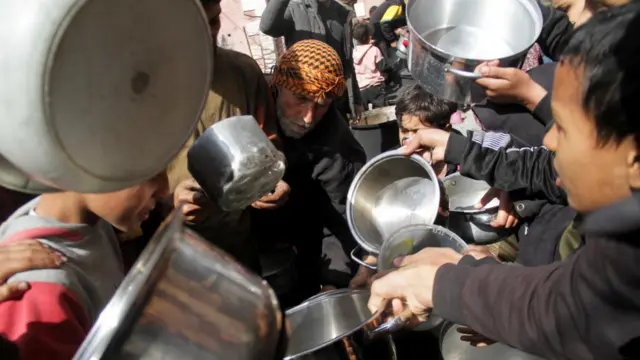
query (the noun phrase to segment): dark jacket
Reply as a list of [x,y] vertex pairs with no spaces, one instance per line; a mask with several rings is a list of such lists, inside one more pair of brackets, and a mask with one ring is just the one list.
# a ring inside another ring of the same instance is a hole
[[388,43],[391,43],[398,40],[395,30],[407,25],[406,14],[406,6],[403,0],[388,0],[381,3],[371,16],[369,20],[374,29],[373,39],[377,42],[384,41]]
[[280,133],[282,148],[287,160],[287,166],[283,180],[291,186],[291,192],[289,198],[282,208],[274,211],[254,211],[252,221],[259,230],[258,235],[262,241],[283,241],[294,244],[310,277],[322,276],[325,283],[346,287],[351,277],[351,273],[338,273],[330,271],[333,260],[332,255],[324,264],[320,264],[322,244],[325,237],[337,238],[347,253],[355,247],[355,241],[350,232],[344,216],[346,208],[346,198],[351,183],[357,172],[366,163],[366,157],[363,149],[353,136],[345,119],[332,107],[314,129],[300,139],[289,138]]
[[540,8],[543,20],[543,26],[537,42],[545,55],[555,61],[558,60],[568,41],[573,31],[574,27],[573,23],[570,21],[566,13],[557,9],[550,5],[543,5],[540,0],[537,1]]
[[[478,262],[466,256],[458,265],[449,264],[440,268],[436,274],[433,297],[435,312],[447,319],[470,327],[488,337],[548,359],[637,359],[640,352],[640,257],[640,193],[636,192],[632,197],[587,215],[580,228],[586,244],[566,260],[538,267],[516,267],[494,263],[488,259]],[[504,134],[497,135],[474,133],[467,147],[461,139],[452,136],[444,158],[461,162],[463,175],[471,171],[495,186],[507,190],[522,190],[530,195],[543,196],[556,203],[566,203],[565,193],[555,186],[555,173],[552,166],[553,154],[545,148],[511,149],[504,147]]]
[[325,8],[315,0],[270,0],[261,16],[260,31],[272,37],[284,37],[287,48],[302,40],[314,39],[322,41],[333,47],[341,58],[344,70],[350,104],[358,105],[362,104],[360,92],[357,82],[352,58],[353,46],[353,40],[351,34],[355,13],[334,0],[330,0],[329,7]]

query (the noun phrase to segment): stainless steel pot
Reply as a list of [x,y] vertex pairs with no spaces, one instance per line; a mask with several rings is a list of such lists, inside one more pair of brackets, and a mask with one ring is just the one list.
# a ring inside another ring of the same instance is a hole
[[484,101],[486,97],[484,90],[474,82],[480,75],[474,73],[475,68],[484,61],[499,59],[502,66],[517,67],[522,63],[529,49],[536,41],[542,28],[542,16],[536,0],[409,0],[407,6],[407,20],[410,31],[409,60],[409,69],[413,77],[428,91],[437,97],[462,104],[477,103]]
[[468,243],[485,244],[489,244],[500,240],[508,236],[512,233],[513,229],[495,228],[489,224],[496,218],[500,203],[498,199],[493,200],[480,210],[474,207],[491,188],[490,185],[483,181],[476,180],[462,176],[459,172],[446,176],[443,181],[445,189],[449,198],[449,215],[447,221],[447,227],[458,235]]
[[[467,244],[453,232],[440,226],[419,224],[420,225],[410,225],[399,230],[390,237],[383,245],[377,258],[377,270],[381,272],[388,271],[397,268],[393,261],[399,257],[414,254],[428,247],[447,247],[461,253],[468,248]],[[433,329],[442,323],[443,319],[435,314],[432,313],[427,321],[418,326],[413,330],[423,331]],[[367,265],[358,261],[362,265],[372,268],[376,268]]]
[[460,326],[448,322],[441,328],[440,339],[440,345],[443,360],[544,360],[541,358],[524,352],[501,343],[496,343],[489,346],[480,348],[472,346],[467,342],[460,340],[461,334],[456,331]]
[[406,156],[398,151],[389,151],[373,158],[357,173],[350,187],[347,197],[346,211],[348,224],[352,234],[360,246],[369,252],[377,254],[385,240],[399,229],[413,224],[432,224],[437,217],[440,198],[440,190],[436,174],[428,162],[418,155]]
[[287,311],[286,318],[291,334],[285,360],[295,359],[312,360],[339,360],[343,359],[356,360],[368,359],[385,360],[393,360],[397,358],[394,344],[389,333],[399,329],[407,322],[399,317],[387,323],[383,323],[384,309],[372,315],[367,306],[370,293],[366,290],[339,289],[319,294],[309,299],[300,305]]
[[188,167],[189,171],[208,196],[216,200],[221,209],[227,211],[242,210],[273,190],[284,175],[285,167],[285,156],[277,150],[252,116],[235,116],[216,123],[207,129],[194,143],[188,152]]
[[[131,186],[150,178],[163,171],[190,135],[203,108],[211,81],[213,53],[209,27],[198,0],[30,0],[0,2],[0,41],[3,53],[0,57],[0,110],[0,154],[27,176],[48,187],[85,192],[108,192]],[[27,191],[40,190],[25,183]]]
[[281,359],[286,348],[283,317],[274,293],[264,281],[241,266],[223,252],[183,227],[179,208],[168,221],[158,230],[99,317],[76,355],[74,360],[121,359],[232,359],[244,360]]

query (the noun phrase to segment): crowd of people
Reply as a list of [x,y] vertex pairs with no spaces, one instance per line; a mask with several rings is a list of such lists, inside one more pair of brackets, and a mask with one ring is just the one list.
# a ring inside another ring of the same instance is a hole
[[[370,311],[376,312],[385,299],[393,299],[393,311],[412,310],[412,325],[426,320],[432,311],[450,321],[467,327],[462,339],[477,347],[499,342],[548,359],[640,359],[640,167],[640,124],[634,115],[634,99],[640,95],[640,43],[633,37],[640,32],[640,5],[634,0],[577,0],[550,4],[539,2],[544,21],[541,35],[522,68],[504,68],[496,61],[487,62],[476,68],[489,101],[466,108],[435,97],[419,85],[404,86],[395,103],[399,143],[404,154],[419,153],[430,161],[439,179],[456,172],[492,185],[479,207],[495,196],[500,198],[500,211],[491,226],[510,229],[514,235],[492,247],[472,246],[464,255],[444,248],[430,248],[398,260],[400,269],[380,275],[351,262],[348,255],[356,246],[344,216],[350,182],[367,161],[364,150],[350,131],[349,122],[359,120],[365,106],[384,107],[393,49],[406,25],[404,0],[387,0],[369,12],[369,21],[359,21],[351,7],[332,0],[270,0],[262,15],[260,31],[275,37],[284,36],[287,50],[280,56],[269,84],[255,61],[246,55],[216,46],[222,10],[220,0],[200,0],[209,22],[214,48],[213,78],[205,107],[192,135],[164,172],[131,188],[104,194],[87,194],[65,191],[32,197],[2,191],[3,223],[0,229],[0,357],[4,359],[71,359],[147,241],[170,211],[180,207],[188,226],[259,275],[262,271],[261,256],[275,249],[288,249],[295,254],[296,281],[287,292],[278,294],[282,307],[289,308],[322,291],[350,287],[370,287]],[[187,152],[195,140],[210,126],[233,115],[251,115],[286,158],[286,173],[273,191],[242,211],[224,212],[206,195],[188,171]],[[475,124],[476,131],[458,131],[455,126],[461,116]],[[518,250],[507,256],[500,249],[508,244]],[[365,263],[375,264],[374,254],[362,254]]]

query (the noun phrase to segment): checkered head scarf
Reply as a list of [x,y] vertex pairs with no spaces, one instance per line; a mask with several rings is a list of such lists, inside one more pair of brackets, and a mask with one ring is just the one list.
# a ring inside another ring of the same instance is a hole
[[304,40],[296,43],[285,52],[278,60],[273,76],[273,84],[281,86],[299,96],[307,97],[317,101],[340,96],[344,93],[345,87],[344,73],[341,59],[332,47],[318,40]]

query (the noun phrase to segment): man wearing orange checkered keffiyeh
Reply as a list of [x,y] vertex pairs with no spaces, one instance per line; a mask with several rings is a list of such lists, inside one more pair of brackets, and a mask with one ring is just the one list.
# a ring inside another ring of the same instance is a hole
[[299,139],[312,129],[326,114],[335,99],[341,97],[345,90],[345,84],[342,63],[337,53],[327,44],[317,40],[304,40],[295,44],[284,53],[278,60],[273,76],[272,84],[277,89],[277,108],[280,127],[286,136]]
[[332,47],[318,40],[302,40],[290,47],[280,58],[275,69],[272,84],[273,93],[276,97],[279,141],[287,161],[287,169],[283,179],[290,187],[288,198],[281,208],[270,211],[256,211],[252,213],[252,226],[263,243],[289,243],[297,248],[296,270],[298,281],[289,299],[280,298],[285,308],[316,294],[322,285],[327,288],[347,286],[352,277],[348,254],[355,245],[344,216],[347,192],[356,173],[365,163],[366,157],[362,148],[351,132],[344,116],[336,107],[336,102],[345,92],[345,82],[341,60]]

